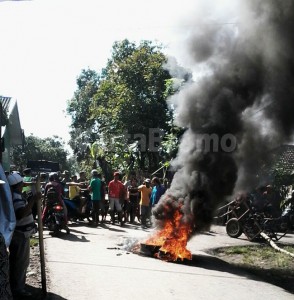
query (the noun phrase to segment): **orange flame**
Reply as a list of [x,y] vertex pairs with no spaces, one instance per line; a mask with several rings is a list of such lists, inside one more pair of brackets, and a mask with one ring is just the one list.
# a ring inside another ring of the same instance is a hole
[[179,259],[183,261],[185,259],[191,260],[192,256],[191,252],[186,248],[187,243],[191,233],[192,232],[191,225],[187,223],[183,223],[181,220],[182,214],[178,209],[174,214],[174,218],[170,221],[169,219],[165,221],[164,228],[156,232],[154,236],[148,239],[146,242],[147,245],[162,246],[159,250],[163,255],[156,254],[155,256],[164,260],[171,261],[175,261]]

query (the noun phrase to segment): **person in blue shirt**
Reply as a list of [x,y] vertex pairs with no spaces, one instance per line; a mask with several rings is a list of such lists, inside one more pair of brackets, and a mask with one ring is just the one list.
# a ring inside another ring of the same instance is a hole
[[151,181],[152,189],[150,197],[150,202],[148,216],[149,221],[151,224],[152,226],[152,209],[158,202],[161,196],[165,193],[166,189],[162,183],[161,185],[160,179],[157,177],[153,177]]
[[153,177],[151,183],[153,187],[152,189],[151,198],[151,204],[153,208],[158,202],[160,198],[165,192],[166,190],[163,184],[161,184],[160,179],[157,177]]
[[9,248],[16,224],[16,220],[15,213],[13,205],[11,192],[10,187],[7,181],[7,177],[10,173],[6,175],[0,162],[0,226],[0,287],[0,299],[7,300],[11,300],[13,299],[11,290],[10,286],[9,275],[9,255],[8,248]]

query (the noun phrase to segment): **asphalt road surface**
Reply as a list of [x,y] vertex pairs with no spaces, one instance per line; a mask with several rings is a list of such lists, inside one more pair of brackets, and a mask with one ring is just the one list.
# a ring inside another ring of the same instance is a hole
[[[138,226],[127,224],[123,227],[107,223],[96,228],[90,227],[85,224],[70,224],[71,234],[62,233],[59,238],[49,236],[48,231],[44,231],[46,260],[48,299],[90,300],[94,299],[141,300],[167,300],[171,299],[184,300],[194,299],[201,300],[207,300],[211,299],[218,300],[224,299],[228,300],[281,299],[294,299],[293,295],[274,285],[264,282],[241,269],[234,267],[215,257],[206,254],[204,250],[218,247],[249,243],[247,239],[242,236],[238,239],[232,239],[226,235],[224,227],[220,226],[212,226],[211,231],[195,236],[190,240],[187,247],[193,254],[192,260],[177,263],[164,261],[151,257],[137,254],[131,251],[132,247],[140,242],[144,242],[153,231],[152,229],[142,229]],[[293,243],[294,239],[292,235],[288,241]]]

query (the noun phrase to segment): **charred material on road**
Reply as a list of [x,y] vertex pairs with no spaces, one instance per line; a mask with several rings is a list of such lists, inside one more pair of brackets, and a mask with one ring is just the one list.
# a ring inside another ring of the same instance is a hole
[[[135,253],[146,256],[156,258],[169,262],[188,262],[189,260],[185,258],[181,258],[181,257],[174,258],[174,255],[168,252],[166,252],[162,250],[160,250],[161,246],[160,245],[156,245],[144,243],[140,243],[140,247],[138,247],[137,248],[137,250],[133,253]],[[138,249],[138,248],[139,248],[139,252]]]

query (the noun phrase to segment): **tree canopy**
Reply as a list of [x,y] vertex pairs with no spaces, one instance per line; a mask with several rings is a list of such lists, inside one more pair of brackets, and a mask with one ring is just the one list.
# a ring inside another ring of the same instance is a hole
[[11,159],[14,164],[18,170],[23,170],[27,165],[27,160],[46,160],[50,161],[59,162],[61,169],[71,169],[67,159],[68,152],[65,149],[65,143],[60,137],[56,136],[49,138],[42,139],[34,136],[35,135],[31,135],[25,138],[24,146],[17,146],[13,147],[11,154]]
[[[108,61],[106,67],[99,74],[91,70],[83,70],[77,81],[77,90],[72,98],[68,103],[67,112],[72,118],[70,144],[74,150],[80,162],[92,158],[93,167],[102,167],[104,173],[114,169],[120,169],[125,171],[136,168],[150,172],[157,168],[160,161],[160,142],[165,135],[170,135],[172,126],[173,112],[168,106],[167,99],[174,91],[171,87],[172,78],[165,66],[168,58],[163,54],[161,45],[154,45],[149,41],[142,41],[137,45],[127,40],[113,43],[112,56]],[[169,141],[173,140],[169,136]]]

